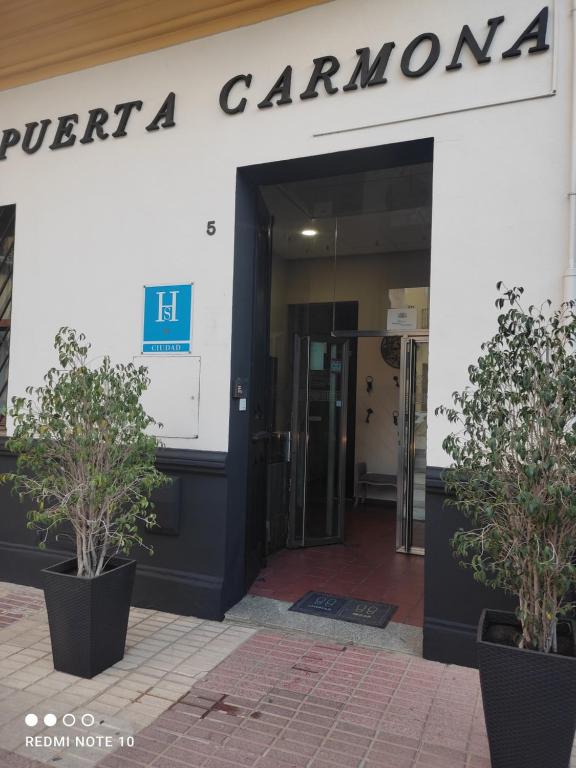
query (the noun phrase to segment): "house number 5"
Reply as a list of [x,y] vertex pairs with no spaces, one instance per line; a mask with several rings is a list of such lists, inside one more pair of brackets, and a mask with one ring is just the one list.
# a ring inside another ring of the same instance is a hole
[[209,236],[213,236],[216,232],[216,228],[214,219],[210,221],[208,221],[206,231]]

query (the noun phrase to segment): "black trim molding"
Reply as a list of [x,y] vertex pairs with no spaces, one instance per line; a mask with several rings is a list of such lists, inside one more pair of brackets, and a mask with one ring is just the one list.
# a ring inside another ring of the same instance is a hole
[[226,468],[227,453],[221,452],[201,451],[182,449],[159,448],[157,452],[157,464],[159,469],[166,472],[180,471],[197,472],[201,472],[205,474],[215,474],[225,476]]

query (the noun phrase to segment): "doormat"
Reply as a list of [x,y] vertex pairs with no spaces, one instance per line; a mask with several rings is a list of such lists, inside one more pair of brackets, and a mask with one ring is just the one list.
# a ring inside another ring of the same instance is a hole
[[396,605],[350,598],[341,597],[327,593],[310,591],[292,605],[288,610],[307,614],[325,617],[378,628],[385,628],[397,609]]

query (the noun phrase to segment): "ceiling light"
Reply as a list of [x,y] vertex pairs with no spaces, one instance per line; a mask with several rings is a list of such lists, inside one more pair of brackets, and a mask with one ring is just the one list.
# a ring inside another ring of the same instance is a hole
[[318,231],[314,229],[305,229],[301,231],[301,234],[306,237],[313,237],[317,235]]

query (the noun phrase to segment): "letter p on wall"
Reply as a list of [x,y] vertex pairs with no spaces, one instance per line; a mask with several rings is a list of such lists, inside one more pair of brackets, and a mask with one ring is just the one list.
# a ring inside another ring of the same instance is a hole
[[20,141],[21,136],[18,130],[14,128],[3,130],[2,134],[2,138],[0,141],[0,160],[6,159],[6,153],[9,148],[17,145]]

